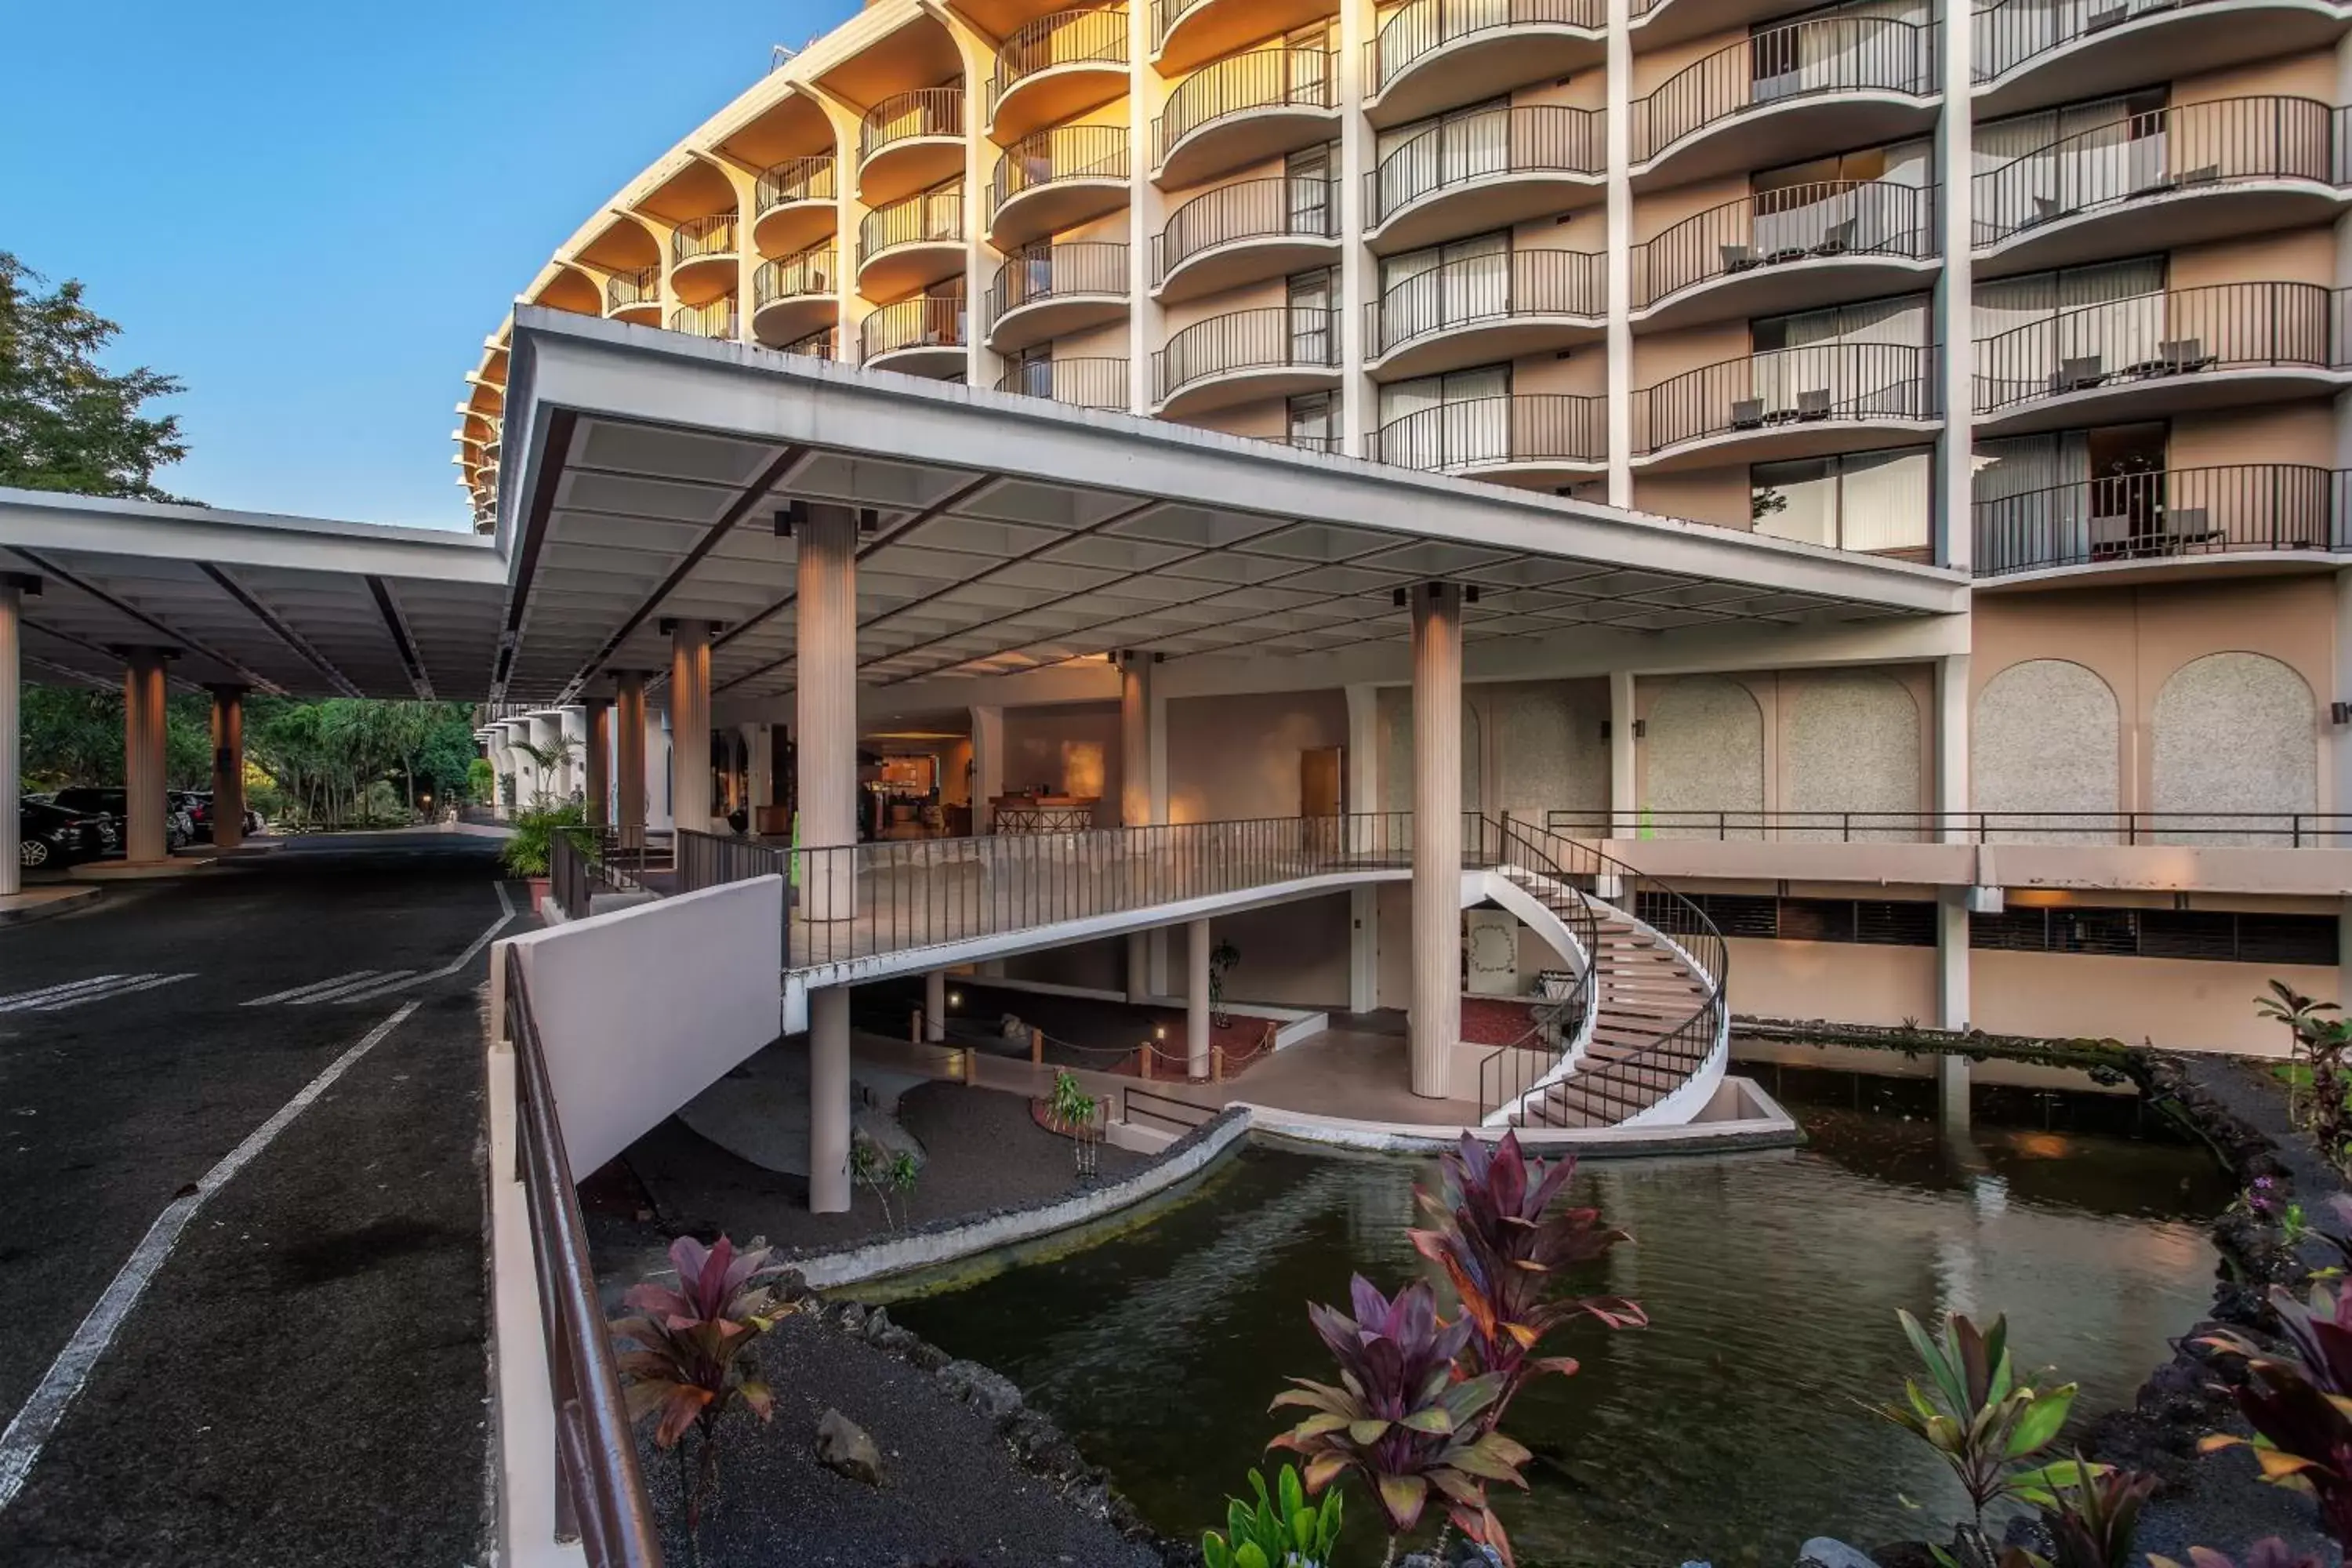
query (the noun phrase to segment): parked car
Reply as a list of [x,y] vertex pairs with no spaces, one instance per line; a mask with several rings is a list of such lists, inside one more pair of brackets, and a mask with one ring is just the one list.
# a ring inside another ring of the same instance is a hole
[[81,814],[42,800],[26,796],[19,804],[20,865],[26,869],[66,866],[119,851],[119,840],[113,817]]
[[[127,811],[127,792],[121,787],[74,786],[56,792],[54,805],[81,815],[104,815],[114,818],[119,831],[127,837],[127,828],[123,826]],[[167,792],[165,815],[166,849],[177,850],[194,841],[194,826],[184,808],[173,798],[173,792]]]
[[[191,819],[194,838],[200,842],[214,842],[214,791],[190,791],[173,792],[175,798],[184,806]],[[248,805],[241,812],[242,833],[247,837],[259,833],[264,826],[264,820],[259,813]]]

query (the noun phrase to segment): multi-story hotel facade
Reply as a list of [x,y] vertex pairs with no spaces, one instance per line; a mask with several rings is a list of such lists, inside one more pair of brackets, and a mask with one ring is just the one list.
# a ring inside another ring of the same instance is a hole
[[[1966,574],[1969,606],[1937,626],[1736,626],[1695,597],[1608,613],[1524,596],[1484,622],[1465,608],[1463,805],[1589,837],[1696,896],[1728,940],[1737,1012],[2273,1049],[2249,1000],[2273,976],[2335,996],[2352,866],[2352,150],[2344,83],[2352,8],[2326,0],[2009,0],[1978,11],[1878,0],[1790,13],[1757,0],[1169,0],[1064,10],[1025,0],[881,0],[777,68],[625,187],[559,248],[522,303],[1204,429]],[[983,833],[1023,791],[1082,800],[1100,826],[1412,807],[1411,687],[1393,649],[1268,636],[1259,657],[1166,639],[1099,648],[1080,626],[1016,660],[861,648],[860,721],[875,766],[928,754],[934,820],[873,829]],[[1370,889],[1234,919],[1235,994],[1297,1005],[1409,1005],[1402,889]],[[755,827],[785,776],[794,671],[744,648],[711,656],[715,790]],[[468,381],[457,462],[486,527],[495,521],[509,344],[501,328]],[[1166,954],[1113,942],[1018,961],[1031,980],[1165,994]]]

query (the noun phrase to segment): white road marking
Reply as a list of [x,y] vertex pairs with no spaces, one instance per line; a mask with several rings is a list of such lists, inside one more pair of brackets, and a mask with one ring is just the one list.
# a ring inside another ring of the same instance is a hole
[[311,994],[291,1000],[287,1005],[304,1006],[328,1003],[346,1002],[378,994],[379,989],[415,973],[408,969],[387,972],[371,972],[372,977],[358,979],[348,984],[339,984],[318,989]]
[[172,974],[155,974],[127,977],[126,981],[107,988],[34,1005],[30,1010],[55,1011],[79,1005],[90,1001],[110,999],[179,983],[197,977],[194,971]]
[[457,959],[438,969],[383,983],[341,995],[337,1001],[347,1003],[369,1001],[431,981],[454,975],[465,967],[518,913],[503,882],[494,882],[493,886],[502,910],[500,917],[485,929]]
[[0,1436],[0,1511],[9,1506],[21,1491],[45,1446],[120,1329],[194,1215],[209,1197],[268,1145],[295,1118],[415,1011],[417,1002],[404,1004],[337,1058],[202,1177],[192,1193],[175,1199],[162,1212],[48,1369],[42,1381]]
[[367,979],[383,973],[371,968],[348,973],[326,981],[310,983],[249,1000],[240,1005],[248,1007],[291,1002],[313,993],[337,989],[352,983]]
[[92,1002],[132,994],[194,978],[194,972],[177,973],[105,974],[0,999],[0,1014],[30,1011],[58,1011]]
[[124,978],[118,974],[109,973],[0,997],[0,1011],[15,1010],[17,1006],[29,1006],[45,998],[52,998],[68,993],[102,985]]
[[[341,1005],[371,1002],[459,972],[519,914],[503,882],[492,883],[502,913],[454,960],[439,968],[422,972],[362,970],[248,1000],[244,1006]],[[5,1010],[6,999],[0,997],[0,1010]]]

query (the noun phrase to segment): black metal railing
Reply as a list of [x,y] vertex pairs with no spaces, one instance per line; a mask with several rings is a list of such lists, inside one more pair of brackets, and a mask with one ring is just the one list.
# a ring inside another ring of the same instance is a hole
[[2294,179],[2331,184],[2336,176],[2334,110],[2326,104],[2297,97],[2255,96],[2221,100],[2124,116],[2111,123],[2062,137],[1974,176],[1974,244],[1993,247],[2044,224],[2147,199],[2252,181]]
[[1128,64],[1129,14],[1125,4],[1113,4],[1095,8],[1068,10],[1039,17],[1019,26],[998,47],[989,88],[989,110],[992,116],[1008,91],[1020,81],[1056,68],[1083,64],[1120,65]]
[[1875,256],[1925,258],[1937,255],[1936,187],[1906,185],[1885,181],[1836,181],[1804,184],[1761,192],[1701,212],[1631,247],[1631,298],[1636,309],[1656,304],[1680,291],[1724,278],[1808,259]]
[[1076,358],[1024,361],[1009,366],[997,382],[997,391],[1050,399],[1080,407],[1125,411],[1129,405],[1129,361],[1123,357],[1082,357]]
[[1197,321],[1177,332],[1153,356],[1155,396],[1163,403],[1190,384],[1233,373],[1295,367],[1336,368],[1339,363],[1339,332],[1337,311],[1319,307],[1279,306],[1234,312]]
[[879,307],[866,317],[860,327],[861,360],[870,361],[886,354],[908,350],[962,348],[968,344],[966,301],[962,295],[922,294]]
[[608,827],[580,827],[557,830],[550,837],[550,894],[570,919],[582,919],[590,914],[593,897],[600,893],[645,892],[644,876],[649,858],[644,845],[625,846],[617,830]]
[[1599,396],[1557,394],[1517,394],[1445,403],[1392,419],[1374,434],[1372,456],[1380,462],[1422,471],[1454,471],[1523,463],[1604,463],[1607,440],[1606,398]]
[[1936,349],[1891,343],[1828,342],[1762,353],[1696,369],[1634,393],[1633,449],[1644,455],[1705,437],[1821,421],[1927,421],[1937,417],[1940,405]]
[[1366,176],[1368,210],[1374,226],[1437,193],[1509,175],[1547,173],[1597,176],[1605,172],[1606,142],[1602,112],[1554,105],[1531,105],[1472,113],[1429,127],[1391,149]]
[[1010,202],[1031,190],[1063,182],[1084,180],[1126,180],[1129,176],[1129,132],[1126,127],[1112,125],[1068,125],[1051,128],[1024,136],[1006,149],[995,162],[990,187],[992,218]]
[[801,338],[781,345],[778,352],[803,355],[827,361],[838,358],[838,334],[835,326],[826,326]]
[[1191,73],[1171,90],[1161,113],[1154,121],[1155,163],[1165,163],[1172,150],[1191,134],[1231,116],[1281,107],[1328,110],[1335,105],[1335,57],[1326,48],[1276,46],[1254,49],[1214,61]]
[[578,1540],[590,1568],[659,1568],[662,1560],[653,1512],[640,1468],[636,1445],[598,1291],[551,1082],[520,952],[510,945],[504,950],[504,1031],[515,1059],[516,1163],[528,1214],[534,1273],[552,1405],[555,1458],[555,1540]]
[[893,95],[877,102],[863,115],[860,129],[860,159],[862,163],[893,144],[918,139],[961,139],[964,132],[963,89],[960,85],[921,89]]
[[796,896],[794,853],[786,847],[683,828],[674,835],[677,892],[685,894],[774,874],[784,879],[786,909],[780,933],[780,961],[783,968],[792,968],[793,944],[792,906]]
[[1154,281],[1164,282],[1171,272],[1193,258],[1229,245],[1254,239],[1285,237],[1337,238],[1339,209],[1338,181],[1325,178],[1276,177],[1238,182],[1195,196],[1170,213],[1164,229],[1152,239]]
[[1389,14],[1374,37],[1365,43],[1367,78],[1375,97],[1421,60],[1465,39],[1537,26],[1559,25],[1599,31],[1605,26],[1606,6],[1602,0],[1411,0]]
[[1605,312],[1607,281],[1605,255],[1568,250],[1518,250],[1465,257],[1440,264],[1399,281],[1364,307],[1368,353],[1375,360],[1422,339],[1474,325],[1528,317],[1582,316],[1599,318]]
[[2147,16],[2198,5],[2202,0],[1998,0],[1972,12],[1972,76],[1976,83],[1989,83],[2034,58]]
[[830,153],[796,158],[771,166],[758,176],[755,211],[761,216],[778,207],[804,201],[830,201],[835,198],[835,159]]
[[992,325],[1014,310],[1044,300],[1076,296],[1125,298],[1129,290],[1129,246],[1108,240],[1033,243],[1006,257],[985,295],[986,319]]
[[2352,471],[2291,464],[2249,464],[2159,470],[2084,479],[1975,502],[1972,571],[1980,578],[2042,569],[2252,552],[2339,551],[2347,548],[2347,502]]
[[712,340],[733,341],[740,337],[740,321],[733,297],[728,296],[699,305],[680,305],[672,310],[668,324],[670,331]]
[[2246,282],[2153,292],[2058,310],[2045,318],[1976,341],[1976,412],[1993,414],[2095,388],[2189,376],[2210,371],[2265,367],[2324,370],[2344,363],[2342,291],[2303,282]]
[[1637,163],[1654,159],[1685,140],[1762,109],[1808,98],[1852,92],[1893,92],[1924,99],[1938,90],[1936,27],[1881,17],[1836,16],[1798,21],[1759,32],[1694,62],[1631,106],[1631,156]]
[[635,272],[615,274],[608,279],[606,286],[606,308],[608,313],[625,308],[643,306],[658,306],[662,270],[656,264]]
[[916,244],[961,244],[965,238],[963,190],[960,182],[942,188],[919,193],[866,213],[860,224],[860,258],[865,262],[896,247]]
[[832,295],[840,282],[835,245],[829,240],[791,255],[763,262],[754,274],[755,309],[782,300]]
[[1547,813],[1547,822],[1556,832],[1600,834],[1629,838],[1813,842],[2003,844],[2042,843],[2137,847],[2226,840],[2236,844],[2285,847],[2352,847],[2352,814],[2305,812],[1861,811],[1658,810],[1644,806],[1621,819],[1612,834],[1610,812],[1556,810]]
[[688,221],[673,231],[672,245],[674,265],[697,259],[733,257],[738,251],[736,216],[730,213],[707,216]]

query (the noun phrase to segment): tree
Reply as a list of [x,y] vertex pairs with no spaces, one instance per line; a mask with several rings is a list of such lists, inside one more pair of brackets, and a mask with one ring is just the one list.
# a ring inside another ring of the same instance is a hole
[[180,381],[143,366],[118,374],[104,369],[98,357],[120,333],[120,327],[84,306],[82,284],[70,279],[43,293],[44,279],[8,252],[0,251],[0,486],[156,500],[175,500],[152,483],[155,471],[185,456],[175,415],[146,416],[145,404],[182,390]]

